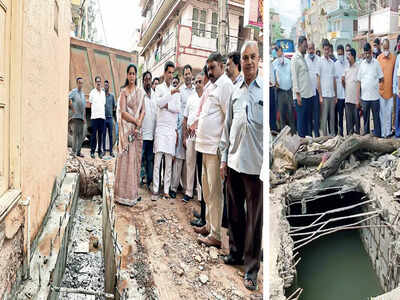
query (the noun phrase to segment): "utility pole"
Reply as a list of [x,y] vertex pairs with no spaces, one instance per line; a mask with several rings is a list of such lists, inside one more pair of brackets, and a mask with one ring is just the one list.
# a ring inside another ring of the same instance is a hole
[[369,43],[369,39],[371,27],[371,0],[368,0],[368,26],[367,39],[367,43]]
[[218,8],[219,22],[218,43],[218,51],[222,56],[226,55],[226,30],[227,22],[226,24],[227,16],[227,9],[226,0],[218,0]]

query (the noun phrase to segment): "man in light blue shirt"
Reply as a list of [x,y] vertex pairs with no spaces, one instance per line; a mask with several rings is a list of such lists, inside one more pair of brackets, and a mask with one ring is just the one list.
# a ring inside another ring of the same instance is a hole
[[241,59],[244,76],[244,80],[240,88],[236,88],[232,94],[227,104],[225,123],[219,146],[221,157],[221,165],[220,169],[222,178],[226,178],[227,186],[227,206],[229,229],[229,255],[224,257],[224,263],[230,265],[244,265],[244,285],[248,290],[257,290],[257,277],[260,266],[262,230],[263,198],[263,184],[260,179],[260,175],[263,158],[263,81],[258,72],[259,54],[258,44],[254,41],[246,41],[242,48]]
[[294,133],[295,127],[295,123],[293,111],[292,90],[292,83],[291,68],[289,59],[284,57],[282,47],[279,46],[277,51],[278,57],[273,64],[276,78],[277,96],[278,109],[280,117],[280,130],[282,130],[286,125],[290,126],[292,133]]

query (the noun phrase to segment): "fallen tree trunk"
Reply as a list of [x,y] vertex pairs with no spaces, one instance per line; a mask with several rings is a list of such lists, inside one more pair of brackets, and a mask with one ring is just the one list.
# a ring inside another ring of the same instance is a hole
[[343,142],[332,154],[320,170],[320,174],[325,178],[326,178],[336,173],[340,166],[342,162],[346,159],[353,153],[359,150],[364,150],[372,152],[377,152],[382,154],[391,153],[400,148],[400,139],[385,139],[374,137],[370,135],[364,136],[353,135]]

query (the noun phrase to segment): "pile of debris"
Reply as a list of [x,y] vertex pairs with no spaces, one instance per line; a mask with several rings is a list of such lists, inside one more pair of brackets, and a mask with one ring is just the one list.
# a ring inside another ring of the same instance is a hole
[[[285,127],[277,137],[273,139],[270,151],[270,156],[272,157],[270,177],[272,187],[313,174],[319,174],[324,178],[346,171],[346,172],[358,167],[363,163],[373,161],[377,161],[375,165],[383,168],[384,173],[381,177],[387,178],[392,167],[397,167],[398,156],[400,156],[400,139],[385,139],[374,137],[370,135],[361,136],[357,135],[349,136],[345,138],[341,136],[312,138],[311,137],[301,138],[296,135],[291,136],[289,127]],[[381,166],[380,162],[385,162],[390,161],[389,165]],[[390,153],[392,155],[386,156],[378,160],[381,155]],[[400,168],[397,175],[400,180]]]

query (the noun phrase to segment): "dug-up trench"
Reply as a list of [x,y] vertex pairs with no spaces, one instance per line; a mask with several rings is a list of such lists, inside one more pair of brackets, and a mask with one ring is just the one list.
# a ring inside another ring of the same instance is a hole
[[[184,196],[178,193],[176,200],[151,202],[149,192],[141,187],[140,192],[141,200],[132,207],[116,205],[113,200],[113,194],[115,159],[110,157],[91,159],[88,149],[83,149],[84,158],[71,157],[66,161],[65,178],[74,178],[72,186],[67,188],[65,198],[62,191],[56,199],[48,223],[58,229],[43,229],[44,234],[40,237],[31,264],[38,265],[38,269],[32,267],[30,279],[23,282],[14,299],[84,299],[89,300],[112,299],[220,299],[262,299],[263,281],[262,264],[258,279],[258,291],[249,292],[243,285],[243,269],[225,265],[221,256],[228,253],[228,237],[225,229],[223,233],[223,245],[222,249],[208,248],[197,243],[197,236],[190,225],[194,209],[200,210],[200,203],[196,199],[186,204],[182,201]],[[65,213],[52,215],[65,208]],[[69,198],[65,205],[59,201]],[[48,232],[55,233],[50,238]]]
[[[357,231],[378,286],[379,294],[362,295],[360,291],[356,297],[347,294],[324,296],[324,290],[329,290],[327,286],[308,286],[307,288],[321,291],[319,299],[371,299],[384,294],[386,298],[375,298],[389,300],[400,299],[400,202],[400,139],[381,139],[370,136],[364,136],[309,138],[301,138],[289,135],[289,131],[286,127],[278,136],[272,139],[270,150],[270,186],[270,254],[269,260],[270,274],[270,300],[305,299],[308,290],[299,283],[306,274],[298,272],[302,258],[301,251],[307,247],[312,249],[317,242],[340,232]],[[324,267],[316,262],[312,270],[317,276],[324,277]],[[340,284],[339,276],[329,279],[329,285]],[[319,259],[321,253],[314,253],[315,260]],[[341,252],[333,247],[330,251]],[[340,258],[336,264],[340,265]]]

